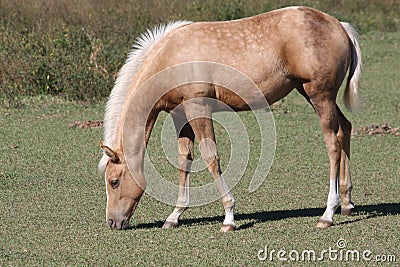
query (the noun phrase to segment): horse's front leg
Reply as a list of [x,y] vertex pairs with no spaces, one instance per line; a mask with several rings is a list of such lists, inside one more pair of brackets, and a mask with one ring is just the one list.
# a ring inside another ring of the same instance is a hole
[[222,197],[222,202],[224,207],[225,213],[225,217],[221,228],[221,232],[226,232],[231,231],[236,229],[234,219],[234,215],[235,201],[231,192],[222,174],[219,161],[219,157],[217,152],[215,140],[208,138],[199,139],[199,144],[202,157],[208,167],[208,171],[212,174],[216,182],[218,190]]
[[212,119],[211,116],[211,108],[205,103],[201,103],[201,99],[198,103],[193,103],[190,107],[185,110],[190,124],[192,127],[199,144],[201,155],[206,165],[208,170],[213,176],[216,182],[219,191],[222,197],[222,201],[225,212],[225,218],[222,226],[220,230],[223,232],[231,231],[236,229],[234,218],[235,201],[226,182],[223,178],[218,156]]
[[193,160],[194,156],[194,134],[192,129],[190,125],[186,120],[176,115],[173,115],[174,122],[178,137],[178,156],[179,178],[179,185],[178,198],[176,206],[172,213],[168,217],[163,225],[163,228],[170,228],[177,227],[179,218],[184,211],[189,207],[190,200],[189,195],[189,188],[190,174],[191,164]]

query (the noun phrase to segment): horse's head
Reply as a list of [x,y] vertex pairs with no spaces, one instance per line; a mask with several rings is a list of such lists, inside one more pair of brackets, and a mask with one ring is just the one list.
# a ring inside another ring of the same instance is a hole
[[115,151],[101,143],[101,148],[106,156],[109,158],[105,171],[105,178],[107,198],[106,219],[109,226],[114,229],[126,229],[130,227],[129,221],[133,214],[144,191],[136,182],[132,176],[125,161],[125,158],[122,152],[117,150]]

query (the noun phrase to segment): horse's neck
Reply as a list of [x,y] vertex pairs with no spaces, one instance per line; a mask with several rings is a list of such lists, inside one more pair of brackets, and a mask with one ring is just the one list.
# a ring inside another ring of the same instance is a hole
[[145,149],[153,127],[158,114],[154,109],[154,104],[151,98],[147,97],[149,92],[141,89],[131,94],[128,98],[124,106],[117,128],[117,143],[123,152],[129,167],[133,171],[143,173],[143,166]]

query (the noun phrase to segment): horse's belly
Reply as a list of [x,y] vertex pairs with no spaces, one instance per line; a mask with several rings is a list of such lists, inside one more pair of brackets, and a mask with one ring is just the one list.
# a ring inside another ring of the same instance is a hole
[[249,88],[227,88],[219,86],[215,86],[215,95],[217,100],[220,101],[235,111],[243,111],[258,108],[266,108],[266,103],[270,105],[284,97],[294,89],[297,85],[296,81],[291,80],[280,74],[276,74],[262,80],[254,81],[254,86]]

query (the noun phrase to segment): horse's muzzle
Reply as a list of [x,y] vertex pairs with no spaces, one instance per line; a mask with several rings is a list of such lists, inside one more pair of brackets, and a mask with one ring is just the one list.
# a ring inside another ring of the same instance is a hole
[[114,220],[112,219],[108,219],[107,223],[111,229],[124,230],[129,229],[130,227],[130,225],[129,220],[125,219],[124,219],[121,221]]

